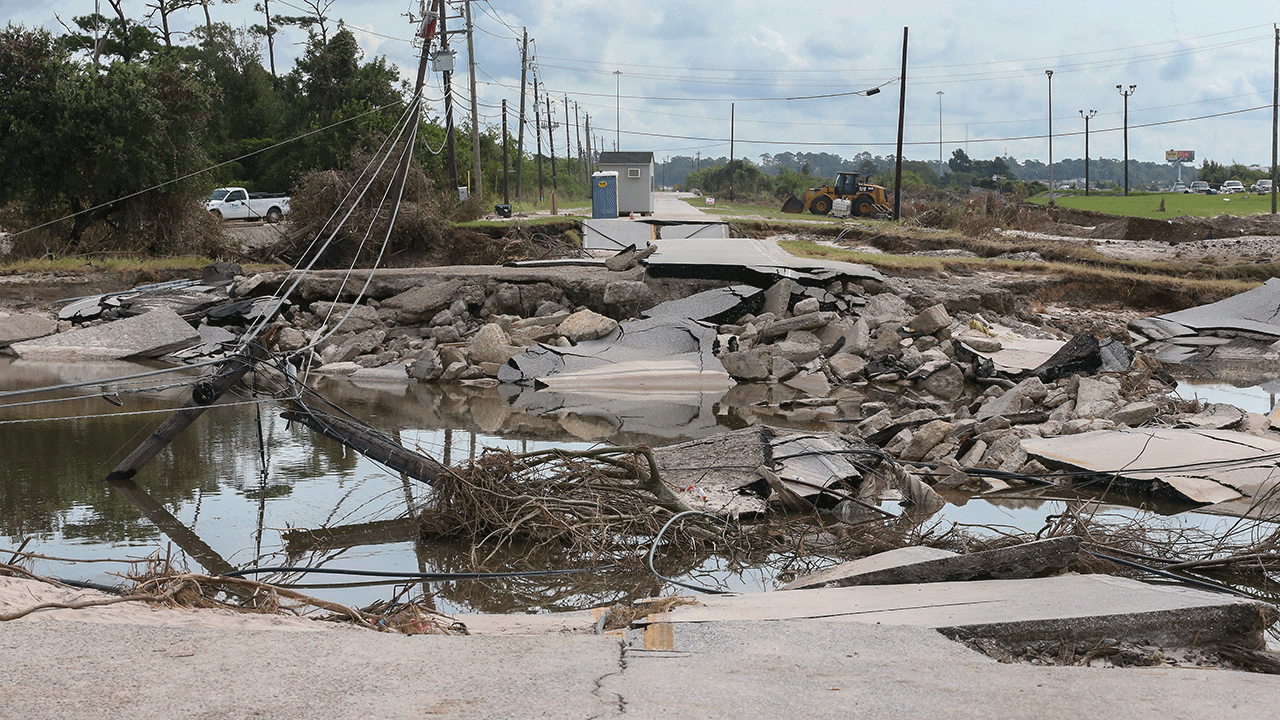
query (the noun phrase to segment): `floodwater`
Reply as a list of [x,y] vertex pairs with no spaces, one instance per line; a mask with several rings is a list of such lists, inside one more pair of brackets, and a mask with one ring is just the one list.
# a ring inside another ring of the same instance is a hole
[[[168,534],[103,478],[190,396],[189,372],[130,382],[99,382],[155,369],[132,363],[57,363],[0,360],[0,561],[19,548],[45,556],[31,569],[42,575],[116,586],[146,558],[166,558],[193,572],[207,572],[208,558],[192,551],[188,530],[213,557],[238,568],[304,566],[340,570],[427,573],[476,571],[469,546],[419,542],[410,523],[397,523],[423,502],[430,489],[281,417],[278,406],[250,395],[226,396],[165,447],[135,478],[138,483],[180,526]],[[660,445],[714,434],[759,421],[754,403],[773,390],[740,390],[724,395],[618,397],[603,403],[508,388],[441,387],[414,383],[359,384],[346,379],[319,381],[316,389],[328,400],[400,441],[448,464],[461,464],[492,446],[524,452],[548,448],[583,449],[599,443]],[[605,569],[581,574],[507,580],[451,580],[426,584],[442,612],[536,612],[591,607],[629,597],[653,596],[672,589],[655,577]],[[933,522],[1036,530],[1065,507],[1065,501],[1015,497],[950,504]],[[375,581],[342,575],[279,573],[258,578],[287,583],[318,597],[358,607],[393,596],[407,581]],[[771,590],[796,569],[781,562],[745,567],[726,558],[711,557],[684,568],[683,580],[731,590]],[[484,567],[488,571],[565,570],[557,561],[506,555]],[[13,390],[92,382],[61,394],[55,403],[49,394],[12,395]],[[1202,517],[1192,522],[1226,522]]]

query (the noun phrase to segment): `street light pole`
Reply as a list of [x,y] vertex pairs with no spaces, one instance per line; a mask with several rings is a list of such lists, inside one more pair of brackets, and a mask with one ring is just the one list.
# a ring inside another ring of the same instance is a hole
[[1124,139],[1124,195],[1129,196],[1128,157],[1127,124],[1127,103],[1128,99],[1136,90],[1136,85],[1131,84],[1126,91],[1122,85],[1117,85],[1116,88],[1124,98],[1124,129],[1123,133]]
[[1089,120],[1096,115],[1097,110],[1091,110],[1087,113],[1083,110],[1078,111],[1084,120],[1086,127],[1085,138],[1086,142],[1085,146],[1086,164],[1086,197],[1089,193]]
[[1054,186],[1053,167],[1052,144],[1053,135],[1052,130],[1052,80],[1053,70],[1045,70],[1048,81],[1048,147],[1049,169],[1049,197],[1048,204],[1054,206]]
[[945,91],[937,91],[939,103],[939,172],[939,178],[944,173],[943,156],[943,126],[942,97]]
[[615,139],[614,150],[619,152],[620,146],[620,79],[621,71],[614,71],[616,83],[615,96],[615,110],[616,114],[615,125]]

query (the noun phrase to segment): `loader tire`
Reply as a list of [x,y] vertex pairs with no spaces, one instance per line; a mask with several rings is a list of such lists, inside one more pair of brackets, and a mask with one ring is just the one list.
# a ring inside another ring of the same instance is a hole
[[863,194],[857,196],[853,202],[854,215],[865,217],[872,216],[875,212],[875,205],[873,200],[869,195]]
[[830,213],[832,205],[831,199],[825,196],[820,196],[813,199],[810,205],[810,211],[812,214],[824,216]]

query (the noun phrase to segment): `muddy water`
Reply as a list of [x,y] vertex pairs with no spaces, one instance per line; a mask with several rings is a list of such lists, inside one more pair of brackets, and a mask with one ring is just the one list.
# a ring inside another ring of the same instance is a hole
[[[423,501],[429,489],[282,418],[274,405],[246,395],[226,397],[176,438],[136,476],[141,486],[216,556],[236,567],[300,566],[399,572],[455,572],[475,569],[468,546],[417,543],[411,526],[392,523]],[[167,533],[102,479],[190,395],[190,386],[174,375],[130,383],[100,381],[153,369],[130,363],[38,363],[0,359],[0,392],[93,381],[51,403],[49,394],[0,396],[0,560],[25,542],[26,550],[60,559],[38,560],[33,569],[43,575],[114,585],[142,559],[164,556],[197,573],[206,559],[184,551],[186,540]],[[343,380],[318,382],[317,388],[327,399],[403,442],[450,464],[463,463],[488,446],[525,451],[556,447],[578,449],[602,442],[664,444],[713,434],[754,422],[821,428],[803,408],[785,416],[763,415],[758,400],[779,401],[778,389],[738,390],[727,395],[617,397],[600,402],[499,388],[440,387],[409,383],[359,384]],[[605,571],[540,579],[433,582],[428,587],[443,611],[531,612],[588,607],[622,598],[655,595],[668,588],[651,575]],[[935,521],[1036,530],[1064,505],[1059,501],[1030,498],[960,500]],[[770,590],[805,566],[775,557],[748,568],[712,556],[681,566],[682,577],[699,584],[742,590]],[[370,583],[343,576],[285,574],[260,577],[294,582],[307,593],[356,606],[388,598],[404,587],[403,581]],[[562,569],[561,560],[520,557],[515,553],[493,559],[487,569]],[[297,530],[343,529],[341,538],[318,540]],[[848,397],[843,411],[856,413],[857,397]]]

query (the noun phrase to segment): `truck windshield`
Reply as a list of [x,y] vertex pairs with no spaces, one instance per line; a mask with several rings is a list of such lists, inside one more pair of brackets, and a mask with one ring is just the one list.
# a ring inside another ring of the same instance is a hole
[[220,188],[213,191],[209,196],[211,200],[220,201],[225,200],[229,190],[224,188]]

